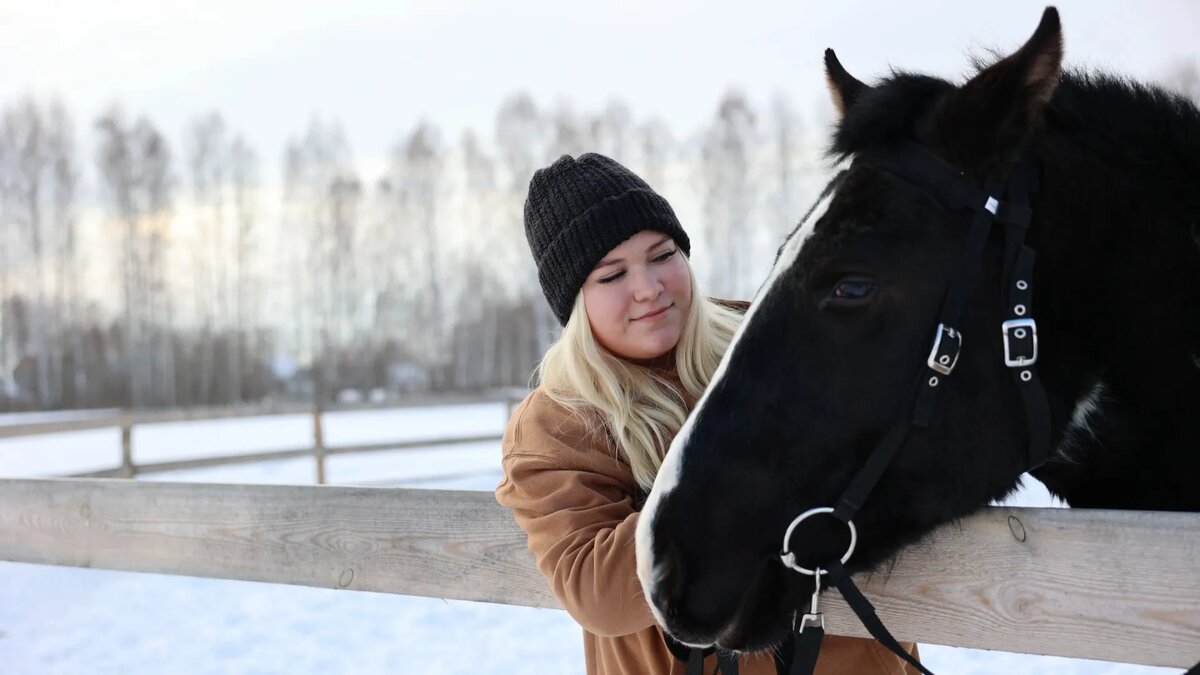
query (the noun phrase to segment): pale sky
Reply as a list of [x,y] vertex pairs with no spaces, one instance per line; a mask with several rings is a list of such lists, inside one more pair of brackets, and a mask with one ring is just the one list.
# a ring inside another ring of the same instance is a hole
[[[966,52],[983,47],[1016,48],[1033,32],[1045,3],[1020,0],[998,3],[739,0],[735,2],[515,2],[399,0],[346,3],[238,0],[141,0],[65,2],[0,0],[0,103],[28,93],[61,95],[68,103],[81,130],[114,101],[155,121],[177,149],[188,119],[212,108],[223,112],[230,127],[246,135],[259,152],[268,175],[277,175],[285,139],[302,132],[313,115],[342,121],[357,159],[372,163],[421,118],[435,122],[451,143],[469,126],[490,140],[497,108],[506,95],[525,88],[543,108],[568,100],[577,111],[597,110],[613,96],[625,100],[637,120],[656,114],[680,134],[696,131],[711,117],[720,94],[735,84],[761,105],[775,92],[787,94],[803,114],[811,116],[824,101],[821,62],[824,47],[833,47],[849,70],[865,81],[884,74],[891,64],[954,78],[966,70]],[[1095,0],[1060,2],[1068,63],[1097,65],[1144,78],[1158,77],[1181,58],[1200,59],[1200,3],[1183,0],[1138,3]],[[84,136],[90,173],[90,132]]]
[[[823,49],[833,47],[848,70],[868,83],[895,66],[958,80],[969,71],[967,53],[1018,48],[1034,30],[1045,6],[1041,1],[1013,0],[1002,4],[943,0],[923,2],[764,0],[631,2],[394,0],[347,3],[243,0],[98,0],[65,2],[0,0],[0,106],[26,95],[62,97],[73,114],[81,143],[83,225],[90,255],[83,270],[89,288],[115,303],[114,260],[101,240],[96,202],[93,120],[116,102],[131,116],[147,115],[167,137],[175,154],[175,175],[186,181],[182,137],[191,119],[219,109],[231,130],[243,134],[260,156],[266,216],[277,208],[283,149],[288,139],[302,134],[314,116],[342,123],[364,181],[373,184],[391,146],[423,119],[439,126],[445,143],[455,145],[468,127],[490,143],[500,102],[516,91],[527,90],[543,110],[566,103],[577,112],[597,112],[614,97],[627,103],[636,121],[659,116],[677,136],[692,136],[712,119],[718,100],[731,87],[740,88],[761,111],[775,94],[786,94],[815,137],[813,122],[831,117],[822,68]],[[1060,3],[1068,65],[1088,65],[1153,80],[1186,60],[1200,63],[1200,1],[1129,2],[1073,0]],[[187,256],[190,247],[180,246],[174,255]]]

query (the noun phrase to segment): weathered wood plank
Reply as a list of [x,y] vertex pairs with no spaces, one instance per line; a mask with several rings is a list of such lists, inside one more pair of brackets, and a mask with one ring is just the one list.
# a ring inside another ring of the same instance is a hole
[[[990,508],[956,525],[943,527],[900,554],[889,574],[879,573],[865,579],[863,588],[893,632],[902,639],[958,646],[1188,668],[1200,659],[1200,514],[1069,509]],[[841,632],[857,621],[839,600],[838,614],[827,622],[832,631]]]
[[0,560],[272,582],[539,606],[558,606],[538,573],[510,514],[498,507],[490,493],[348,487],[232,485],[72,479],[30,480],[0,479]]
[[[178,484],[99,480],[0,480],[0,559],[28,562],[287,583],[547,607],[559,606],[533,565],[520,530],[489,493],[375,488]],[[863,579],[864,590],[899,639],[991,649],[1186,667],[1200,659],[1200,514],[1042,509],[994,508],[939,531],[901,554],[890,572]],[[825,594],[827,625],[831,633],[866,635],[841,600]]]

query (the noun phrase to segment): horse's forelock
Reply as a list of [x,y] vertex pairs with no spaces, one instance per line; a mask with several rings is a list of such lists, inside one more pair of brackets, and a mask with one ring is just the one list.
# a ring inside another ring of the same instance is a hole
[[895,71],[891,76],[862,95],[847,112],[837,127],[828,155],[841,159],[904,139],[915,139],[919,134],[919,122],[943,96],[955,90],[955,86],[944,80],[929,76]]

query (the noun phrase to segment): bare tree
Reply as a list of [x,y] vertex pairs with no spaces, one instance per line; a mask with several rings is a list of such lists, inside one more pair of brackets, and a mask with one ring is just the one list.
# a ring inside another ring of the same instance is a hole
[[[72,123],[61,103],[53,101],[43,105],[29,97],[5,109],[0,120],[0,217],[5,225],[3,248],[2,297],[7,296],[12,278],[30,301],[26,307],[31,339],[28,345],[33,351],[32,356],[18,353],[17,358],[31,357],[32,361],[31,392],[37,405],[44,408],[61,405],[63,400],[63,348],[61,337],[66,334],[65,298],[75,274],[73,267],[75,232],[74,207],[77,173]],[[0,360],[6,364],[7,350],[0,347]]]
[[[306,326],[306,352],[312,362],[316,389],[321,390],[325,382],[334,382],[334,351],[348,342],[358,301],[354,293],[352,281],[355,275],[353,243],[356,239],[362,193],[361,183],[353,169],[349,148],[339,124],[324,124],[314,119],[304,136],[289,143],[285,159],[285,209],[289,239],[300,248],[291,255],[292,277],[296,283],[294,302],[298,310],[296,319]],[[316,394],[324,397],[328,392],[322,390]]]
[[327,195],[328,233],[326,254],[329,268],[328,295],[327,331],[336,347],[341,348],[348,346],[354,336],[357,316],[358,302],[356,260],[356,242],[362,191],[361,184],[356,174],[351,172],[335,176],[329,186]]
[[282,255],[278,259],[284,269],[276,275],[287,280],[284,286],[288,297],[284,302],[289,309],[292,347],[301,361],[312,361],[315,348],[311,341],[312,331],[311,303],[309,293],[311,286],[308,270],[308,239],[314,227],[310,220],[313,215],[307,203],[309,197],[307,164],[302,139],[293,139],[288,142],[284,155],[283,180],[283,199],[279,237]]
[[18,271],[26,267],[29,278],[23,285],[33,304],[27,308],[32,340],[28,344],[34,351],[35,371],[33,395],[40,407],[50,407],[53,394],[50,390],[50,358],[47,322],[46,281],[48,258],[46,247],[47,225],[45,217],[49,191],[51,161],[42,111],[33,99],[27,98],[6,109],[3,115],[1,135],[7,150],[4,154],[6,215],[16,227],[22,251],[28,255],[26,265],[14,265]]
[[[235,136],[229,148],[230,171],[235,227],[234,279],[233,290],[235,319],[233,332],[234,348],[230,350],[230,373],[232,380],[230,387],[234,403],[240,403],[243,399],[245,386],[244,379],[246,364],[246,337],[251,317],[257,317],[262,306],[261,293],[258,277],[252,264],[257,247],[258,219],[257,189],[258,185],[258,161],[255,153],[241,136]],[[252,352],[257,353],[261,346],[257,341],[252,346]]]
[[[390,179],[386,176],[378,180],[365,203],[361,248],[362,279],[366,286],[369,319],[364,326],[371,349],[386,350],[386,345],[395,341],[404,343],[408,325],[405,320],[406,304],[402,287],[404,280],[399,272],[407,266],[407,251],[404,245],[397,210],[397,198]],[[388,362],[382,377],[384,385],[391,384],[391,370],[398,365]]]
[[460,309],[458,329],[455,338],[455,358],[457,381],[460,387],[466,387],[498,384],[497,321],[487,313],[504,295],[496,290],[501,286],[494,277],[487,278],[485,271],[489,266],[489,252],[497,248],[495,237],[500,233],[496,227],[497,168],[494,160],[488,155],[475,135],[468,131],[461,140],[461,155],[465,207],[463,216],[469,235],[466,239],[457,265],[459,284],[456,304]]
[[145,265],[141,251],[142,236],[139,208],[135,196],[140,178],[135,162],[130,129],[121,112],[115,109],[97,120],[96,127],[100,137],[97,164],[101,180],[109,192],[115,217],[121,229],[119,258],[124,321],[123,326],[124,347],[123,354],[123,367],[127,375],[126,406],[135,407],[144,402],[144,388],[135,368],[134,353],[140,336],[135,325],[135,314],[140,301],[137,279],[141,277]]
[[[165,275],[165,254],[169,238],[171,186],[171,154],[163,136],[144,117],[131,125],[117,108],[97,119],[96,128],[100,138],[97,156],[97,164],[102,184],[109,198],[113,216],[119,227],[120,286],[122,290],[124,347],[122,359],[128,382],[127,405],[137,408],[154,402],[156,393],[162,393],[164,402],[172,404],[174,396],[174,360],[166,329],[173,323],[173,307]],[[162,375],[157,388],[155,374]]]
[[[500,224],[511,236],[507,241],[519,243],[523,233],[523,200],[531,177],[542,157],[545,134],[544,123],[531,97],[523,92],[510,97],[502,105],[496,121],[496,142],[500,164],[506,176],[504,183],[506,200],[504,205],[506,217]],[[509,248],[524,254],[520,247],[510,244]],[[511,256],[516,259],[511,261],[519,264],[520,256]]]
[[732,297],[746,297],[749,293],[749,281],[746,269],[748,248],[744,243],[751,240],[753,225],[750,221],[755,198],[754,183],[750,176],[756,123],[756,117],[745,97],[737,92],[729,92],[720,101],[715,119],[705,134],[703,142],[701,171],[704,188],[705,236],[711,261],[708,289],[712,292]]
[[447,308],[443,300],[442,261],[443,238],[438,223],[438,206],[443,200],[441,185],[444,163],[439,132],[431,124],[422,123],[393,147],[387,175],[395,213],[394,227],[400,228],[407,252],[408,276],[421,279],[421,286],[414,295],[418,298],[416,317],[422,327],[420,345],[411,345],[430,368],[432,384],[436,387],[444,386],[441,378],[450,355],[447,353],[445,336],[448,329]]
[[15,162],[15,149],[11,147],[7,139],[0,135],[0,395],[7,399],[15,396],[14,368],[15,354],[14,328],[9,307],[9,300],[13,293],[13,274],[10,262],[14,256],[12,249],[17,238],[14,229],[14,218],[11,214],[13,209],[14,193],[10,177],[11,167]]
[[779,241],[790,232],[802,209],[802,182],[806,169],[802,141],[802,126],[798,115],[787,98],[780,94],[774,97],[771,103],[769,122],[769,140],[773,178],[772,184],[773,198],[771,221],[767,231],[772,238]]
[[228,158],[225,123],[219,113],[211,112],[191,122],[185,135],[188,168],[191,184],[196,242],[190,247],[194,274],[193,291],[194,314],[200,325],[200,361],[196,370],[199,400],[205,403],[213,403],[221,374],[216,367],[216,340],[226,327],[228,304],[226,262],[228,258],[226,234],[226,200],[225,189]]
[[[500,221],[498,245],[491,255],[492,264],[512,279],[506,291],[517,299],[532,299],[537,297],[536,273],[525,242],[523,224],[523,205],[529,182],[540,158],[544,156],[546,125],[531,97],[523,92],[506,99],[499,112],[496,125],[496,141],[501,166],[506,176],[501,195],[503,216]],[[499,368],[507,382],[524,380],[533,362],[552,340],[555,323],[544,303],[531,303],[538,308],[534,316],[535,329],[528,344],[518,344],[509,349],[500,348],[497,353],[500,358]]]
[[171,199],[174,179],[171,172],[172,155],[164,137],[147,119],[140,118],[133,128],[135,156],[140,166],[140,193],[142,204],[142,217],[147,231],[145,258],[147,262],[142,283],[145,300],[145,321],[150,329],[147,335],[147,403],[170,406],[177,404],[176,369],[170,334],[175,327],[175,302],[166,267],[170,244],[173,240],[171,229],[173,218]]
[[[58,405],[80,405],[79,398],[86,388],[81,325],[79,321],[82,302],[80,280],[83,262],[78,255],[78,238],[75,205],[79,179],[73,122],[61,102],[56,100],[50,103],[46,112],[47,143],[52,187],[50,191],[50,220],[54,234],[52,256],[56,279],[54,308],[55,324],[57,328],[55,358],[51,363],[55,371]],[[69,352],[72,372],[66,373],[63,364]]]

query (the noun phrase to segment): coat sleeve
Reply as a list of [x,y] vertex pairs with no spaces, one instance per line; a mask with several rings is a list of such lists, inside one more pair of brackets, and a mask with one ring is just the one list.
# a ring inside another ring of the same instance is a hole
[[536,391],[515,412],[502,442],[504,477],[495,494],[499,503],[512,511],[519,526],[528,534],[528,546],[562,605],[585,630],[600,636],[619,636],[637,632],[655,624],[636,575],[635,534],[638,518],[633,496],[634,484],[626,466],[613,457],[603,434],[585,428],[585,424]]

